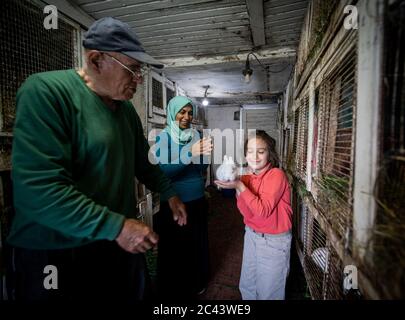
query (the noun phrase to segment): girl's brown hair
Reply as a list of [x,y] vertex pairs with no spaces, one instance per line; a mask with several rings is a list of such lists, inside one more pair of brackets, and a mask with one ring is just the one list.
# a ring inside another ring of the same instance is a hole
[[251,134],[245,142],[244,147],[244,154],[246,157],[248,141],[254,138],[259,139],[260,139],[266,144],[268,151],[268,161],[270,162],[272,167],[279,167],[279,158],[275,148],[276,148],[276,143],[275,139],[270,136],[263,130],[256,130],[255,133]]

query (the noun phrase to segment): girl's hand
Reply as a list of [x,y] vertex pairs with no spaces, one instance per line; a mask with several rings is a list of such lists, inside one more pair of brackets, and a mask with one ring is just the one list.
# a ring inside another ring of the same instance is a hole
[[246,188],[246,187],[243,182],[239,180],[229,181],[223,181],[215,180],[214,183],[221,188],[226,189],[235,189],[239,192],[243,192]]
[[202,155],[210,155],[212,151],[213,147],[211,138],[205,138],[201,139],[192,145],[191,149],[192,155],[192,157],[196,157]]

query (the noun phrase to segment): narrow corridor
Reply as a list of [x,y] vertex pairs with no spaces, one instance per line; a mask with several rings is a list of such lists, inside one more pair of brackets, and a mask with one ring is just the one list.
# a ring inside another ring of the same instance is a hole
[[[253,221],[246,221],[254,230],[276,235],[292,228],[290,267],[285,289],[285,300],[404,300],[405,294],[405,0],[158,0],[154,1],[138,0],[2,0],[0,14],[1,27],[0,124],[0,301],[48,299],[55,293],[62,301],[89,291],[95,295],[109,296],[110,292],[128,293],[128,301],[141,296],[159,304],[164,296],[180,303],[198,299],[209,304],[241,304],[240,282],[245,226],[232,192],[218,190],[216,186],[251,191],[243,202]],[[261,263],[258,245],[252,246],[256,263],[267,268],[260,275],[270,281],[248,279],[246,283],[275,284],[273,273],[284,281],[289,248],[283,248],[282,272],[272,265],[274,256]],[[265,183],[262,176],[245,182],[236,176],[250,168],[259,173],[267,164],[283,170],[289,183],[275,179]],[[48,290],[44,282],[49,266],[56,267],[54,281],[59,280],[58,291]],[[159,229],[158,214],[171,198],[165,217],[169,222]],[[147,275],[141,255],[119,259],[115,257],[146,251]],[[216,172],[224,163],[229,169],[229,180]],[[269,235],[263,250],[276,252]],[[176,228],[185,222],[184,202],[189,219],[188,228]],[[170,282],[165,296],[161,284],[166,277]],[[256,147],[247,146],[252,135],[256,135]],[[209,213],[201,200],[205,195],[209,202]],[[206,283],[208,259],[210,263],[210,280]],[[28,260],[16,257],[21,248]],[[98,249],[104,242],[112,251]],[[121,288],[108,290],[108,282]],[[257,159],[248,160],[250,149]],[[263,288],[264,293],[271,293],[273,288]],[[194,294],[206,285],[198,297]],[[282,204],[282,211],[273,209]]]

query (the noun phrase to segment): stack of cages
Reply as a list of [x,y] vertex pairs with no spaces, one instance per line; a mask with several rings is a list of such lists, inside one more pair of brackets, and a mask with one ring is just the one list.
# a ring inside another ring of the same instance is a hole
[[[150,76],[150,71],[151,70],[147,69],[142,83],[138,84],[136,92],[132,100],[135,109],[140,118],[142,125],[143,132],[146,138],[148,134],[148,121],[147,123],[148,115],[147,103],[148,99],[148,80]],[[135,195],[137,202],[137,218],[145,223],[150,226],[153,225],[151,217],[148,213],[151,209],[151,198],[150,193],[144,185],[134,178],[135,188]]]
[[329,230],[330,226],[324,224],[323,220],[313,205],[307,201],[302,199],[299,193],[293,191],[293,200],[294,218],[293,231],[298,255],[303,266],[304,271],[308,286],[312,299],[321,300],[333,300],[344,299],[343,280],[343,273],[344,267],[341,259],[336,251],[332,241],[333,237],[329,236],[328,232],[323,230]]
[[357,81],[356,73],[357,67],[357,50],[354,46],[322,82],[315,93],[315,106],[314,121],[318,123],[316,136],[318,136],[317,147],[317,161],[316,174],[314,178],[314,196],[322,214],[333,227],[336,233],[345,243],[346,248],[350,248],[351,242],[353,218],[353,192],[355,123],[354,119],[356,103]]
[[9,232],[13,213],[12,188],[10,175],[11,163],[11,148],[13,136],[12,130],[15,117],[16,94],[19,87],[31,74],[48,71],[76,68],[81,65],[81,27],[58,12],[57,29],[46,29],[44,25],[44,4],[36,1],[21,1],[3,0],[1,13],[2,29],[2,47],[1,45],[2,69],[0,77],[0,110],[1,114],[0,121],[0,300],[8,299],[5,282],[6,267],[4,263],[9,252],[5,239]]
[[[305,189],[299,192],[304,195],[304,209],[300,212],[306,212],[305,219],[300,218],[301,229],[305,230],[303,240],[303,264],[311,295],[313,299],[340,299],[345,298],[343,292],[343,252],[350,253],[353,215],[353,193],[354,161],[353,157],[354,147],[354,113],[356,101],[356,48],[354,47],[330,73],[315,92],[314,105],[314,129],[313,158],[311,164],[312,181],[311,194],[306,189],[302,183],[296,184],[297,188]],[[306,182],[306,148],[302,145],[309,142],[304,138],[307,136],[306,103],[301,103],[297,136],[297,156],[296,177]],[[345,252],[333,239],[344,244]]]
[[[172,87],[164,86],[165,78],[149,67],[145,75],[142,84],[138,88],[133,100],[134,105],[142,122],[144,134],[147,139],[150,146],[154,144],[159,133],[164,127],[166,120],[166,116],[165,107],[167,103],[164,98],[174,96],[174,91]],[[160,203],[159,194],[149,190],[135,178],[138,214],[138,219],[142,221],[153,229],[153,215],[159,211]]]
[[[296,67],[294,87],[297,92],[295,96],[295,111],[291,114],[289,122],[293,122],[292,151],[288,167],[294,177],[294,192],[302,203],[294,206],[294,227],[298,251],[311,295],[313,299],[347,299],[343,288],[344,272],[344,263],[351,254],[353,221],[353,193],[356,101],[357,83],[357,30],[345,31],[341,26],[338,15],[333,13],[332,7],[344,5],[334,1],[312,1],[309,12],[315,22],[312,26],[305,26],[312,20],[308,17],[304,25],[299,52],[298,63]],[[310,41],[314,36],[312,28],[319,23],[318,39]],[[329,45],[325,46],[322,36],[329,39]],[[324,11],[322,20],[314,14]],[[309,42],[314,43],[312,50],[306,48]],[[328,25],[320,22],[333,21]],[[307,75],[309,80],[302,79]],[[323,50],[323,55],[318,54]]]

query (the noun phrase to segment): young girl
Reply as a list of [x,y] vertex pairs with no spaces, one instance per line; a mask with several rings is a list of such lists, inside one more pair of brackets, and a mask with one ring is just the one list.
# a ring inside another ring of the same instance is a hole
[[284,172],[278,168],[279,162],[275,147],[275,140],[263,131],[258,130],[254,136],[249,137],[245,144],[244,152],[251,174],[242,176],[240,180],[229,182],[215,181],[217,185],[223,188],[236,188],[237,205],[244,219],[245,227],[244,249],[241,276],[239,286],[243,300],[281,300],[285,298],[285,289],[286,279],[289,271],[292,218],[292,211],[290,203],[290,190],[287,178]]

